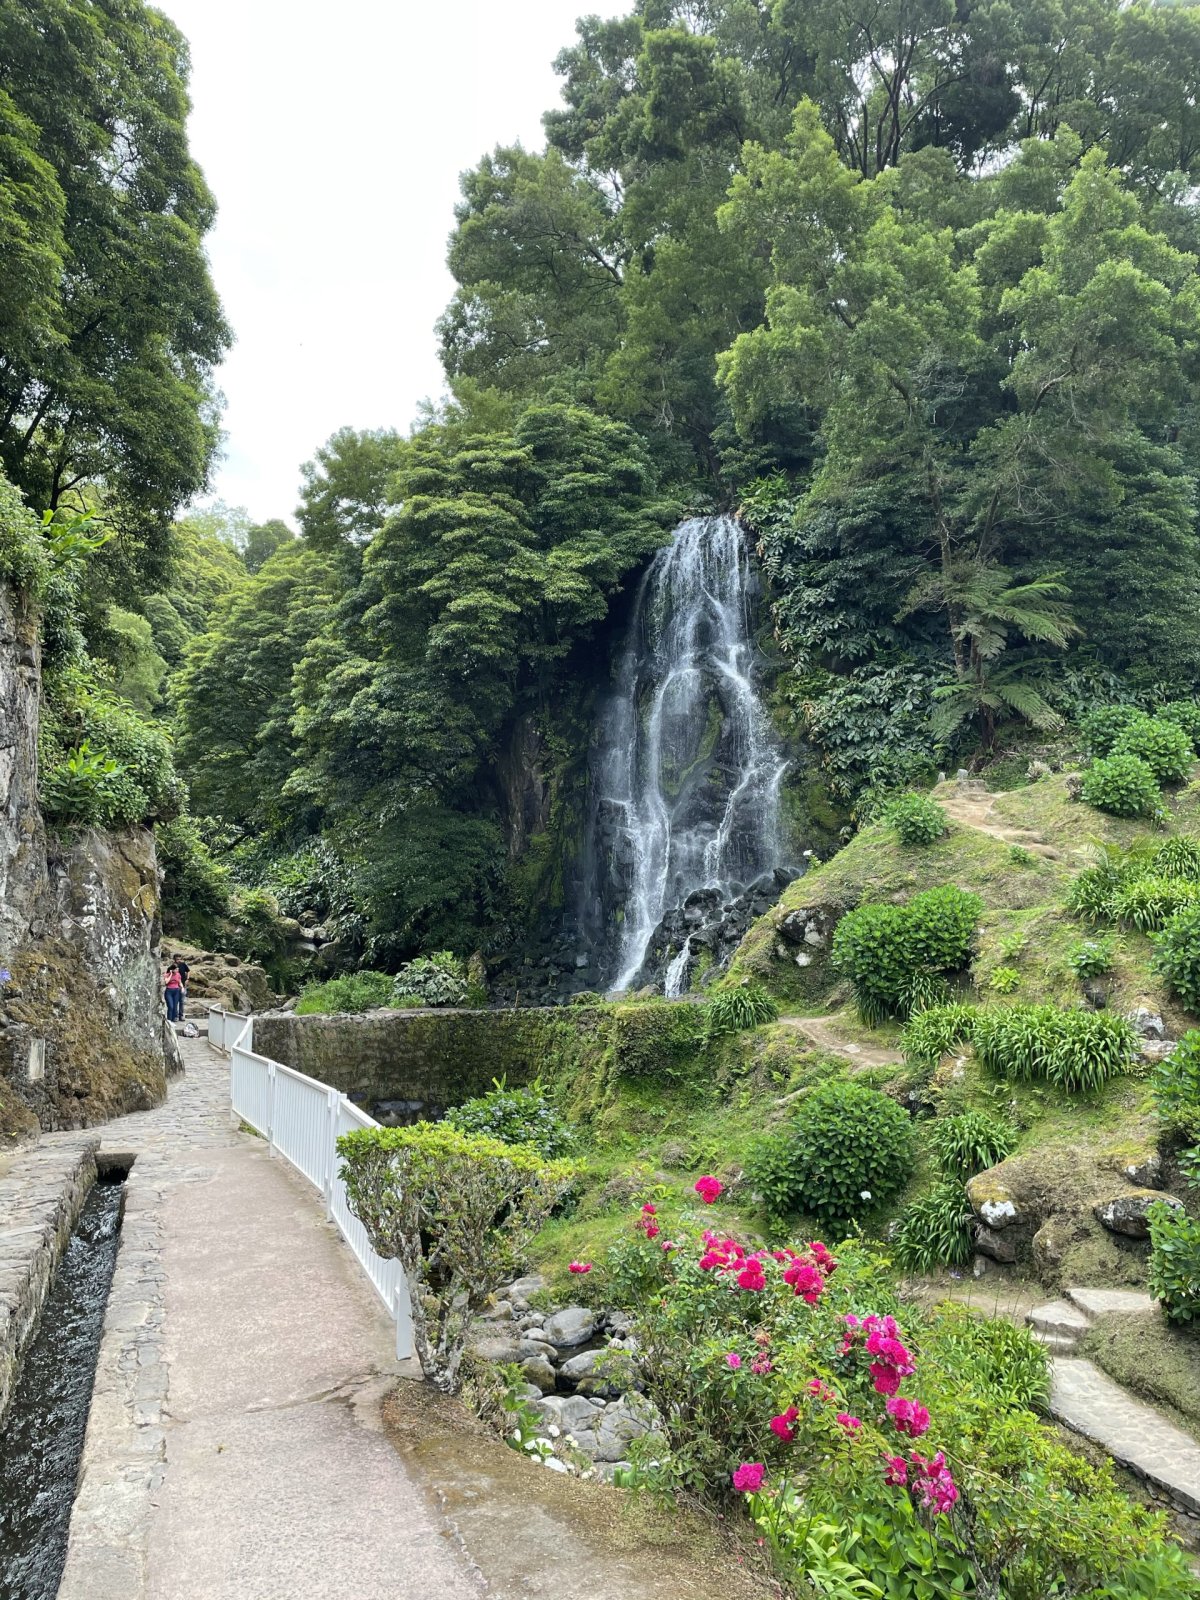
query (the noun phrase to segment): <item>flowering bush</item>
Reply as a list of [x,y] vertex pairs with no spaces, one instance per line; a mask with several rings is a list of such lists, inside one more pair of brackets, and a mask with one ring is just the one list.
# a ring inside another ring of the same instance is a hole
[[[1045,1396],[1046,1359],[1025,1330],[989,1321],[956,1304],[925,1315],[910,1307],[901,1326],[882,1261],[859,1244],[842,1245],[835,1256],[820,1240],[774,1248],[754,1247],[718,1230],[698,1228],[704,1213],[690,1210],[670,1221],[670,1251],[659,1236],[667,1225],[657,1208],[642,1208],[626,1241],[609,1255],[610,1289],[630,1291],[643,1382],[662,1419],[661,1478],[702,1494],[740,1496],[786,1577],[819,1593],[938,1600],[967,1595],[1043,1600],[1045,1596],[1183,1600],[1192,1593],[1186,1559],[1165,1537],[1165,1520],[1131,1504],[1115,1489],[1110,1471],[1094,1468],[1057,1441],[1026,1407]],[[641,1256],[641,1271],[628,1270],[628,1254]]]

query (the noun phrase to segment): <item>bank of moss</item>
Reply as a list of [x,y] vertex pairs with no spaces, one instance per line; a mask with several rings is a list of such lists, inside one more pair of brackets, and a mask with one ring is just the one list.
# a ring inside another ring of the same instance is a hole
[[1086,1337],[1083,1351],[1120,1384],[1151,1402],[1171,1407],[1193,1429],[1200,1427],[1200,1337],[1193,1331],[1172,1328],[1161,1315],[1106,1315]]

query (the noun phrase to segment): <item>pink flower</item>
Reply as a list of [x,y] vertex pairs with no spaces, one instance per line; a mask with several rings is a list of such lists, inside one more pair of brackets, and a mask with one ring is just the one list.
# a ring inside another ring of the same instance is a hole
[[652,1203],[647,1202],[641,1207],[642,1214],[651,1217],[656,1215],[656,1206]]
[[960,1496],[951,1474],[945,1463],[944,1453],[939,1451],[932,1460],[925,1459],[918,1452],[913,1452],[911,1458],[916,1470],[915,1481],[911,1484],[912,1492],[920,1496],[922,1505],[938,1514],[947,1514]]
[[756,1375],[764,1375],[770,1373],[773,1369],[773,1364],[769,1358],[765,1354],[757,1356],[751,1364],[751,1371]]
[[808,1248],[821,1272],[828,1278],[837,1268],[837,1262],[824,1244],[819,1241],[810,1241]]
[[838,1412],[835,1417],[835,1421],[844,1428],[847,1432],[852,1433],[860,1429],[863,1425],[861,1419],[843,1412]]
[[761,1263],[753,1257],[737,1275],[737,1281],[742,1290],[753,1291],[760,1291],[766,1287],[766,1279],[763,1273]]
[[727,1353],[725,1358],[727,1366],[732,1370],[736,1371],[740,1369],[742,1365],[742,1358],[740,1354],[731,1351]]
[[664,1252],[674,1252],[678,1247],[677,1243],[669,1239],[662,1241],[661,1248]]
[[903,1397],[894,1397],[887,1400],[886,1408],[893,1421],[897,1431],[915,1438],[925,1434],[930,1424],[929,1410],[917,1402]]
[[819,1268],[798,1258],[786,1268],[783,1274],[784,1281],[792,1287],[795,1295],[803,1298],[809,1304],[815,1303],[823,1292],[825,1285],[824,1277]]
[[568,1271],[573,1274],[585,1274],[590,1273],[593,1269],[593,1263],[589,1262],[572,1261],[568,1267]]
[[743,1464],[736,1469],[732,1476],[733,1487],[739,1492],[750,1493],[757,1492],[761,1487],[765,1474],[765,1464],[757,1462]]
[[906,1488],[907,1480],[908,1464],[902,1456],[885,1457],[884,1481],[887,1485]]
[[645,1228],[645,1232],[646,1238],[651,1240],[655,1238],[661,1231],[657,1225],[650,1223]]
[[871,1363],[869,1369],[876,1392],[882,1395],[893,1395],[897,1393],[902,1380],[901,1375],[894,1367],[881,1363]]
[[704,1175],[694,1184],[694,1189],[704,1203],[710,1205],[715,1202],[723,1191],[723,1185],[714,1175]]
[[814,1378],[808,1385],[809,1392],[819,1401],[828,1402],[836,1399],[835,1391],[818,1378]]
[[784,1412],[771,1418],[769,1424],[771,1431],[784,1442],[789,1442],[794,1438],[795,1430],[793,1425],[797,1419],[799,1414],[796,1407],[790,1405]]

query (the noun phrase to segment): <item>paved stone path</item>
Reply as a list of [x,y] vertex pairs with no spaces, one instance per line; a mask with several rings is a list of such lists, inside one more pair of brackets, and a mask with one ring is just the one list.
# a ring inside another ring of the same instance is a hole
[[466,1600],[480,1591],[379,1422],[380,1403],[395,1375],[391,1324],[307,1185],[258,1140],[230,1128],[227,1064],[202,1041],[182,1040],[187,1075],[172,1084],[166,1105],[103,1126],[103,1150],[138,1152],[128,1183],[121,1249],[108,1310],[60,1600],[320,1600],[324,1595],[376,1600]]
[[1025,1318],[1037,1338],[1051,1351],[1050,1412],[1059,1422],[1102,1446],[1120,1465],[1127,1467],[1191,1513],[1200,1512],[1200,1444],[1149,1405],[1134,1397],[1078,1352],[1089,1330],[1107,1313],[1161,1316],[1158,1305],[1146,1294],[1138,1291],[1068,1287],[1063,1298],[1031,1309]]

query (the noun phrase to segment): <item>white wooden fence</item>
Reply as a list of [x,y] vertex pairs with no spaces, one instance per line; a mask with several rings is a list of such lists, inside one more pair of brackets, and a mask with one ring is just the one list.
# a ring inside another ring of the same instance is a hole
[[327,1216],[336,1224],[395,1322],[397,1358],[404,1359],[413,1354],[410,1304],[407,1283],[399,1260],[379,1257],[371,1247],[365,1228],[350,1210],[338,1170],[337,1137],[355,1129],[379,1126],[376,1122],[336,1090],[252,1051],[253,1019],[213,1007],[209,1014],[209,1042],[230,1055],[231,1106],[236,1115],[267,1138],[269,1154],[281,1153],[323,1194]]

